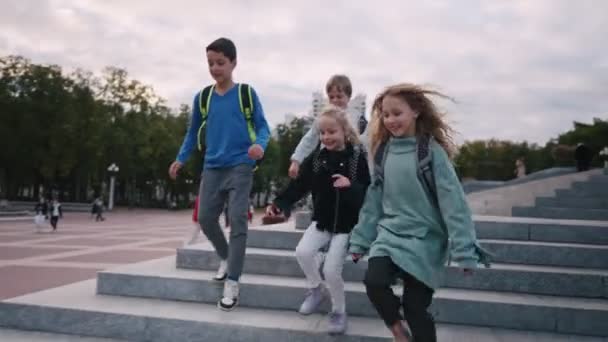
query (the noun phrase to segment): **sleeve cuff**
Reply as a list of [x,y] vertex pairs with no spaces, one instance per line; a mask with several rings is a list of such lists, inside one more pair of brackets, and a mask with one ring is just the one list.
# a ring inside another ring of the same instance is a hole
[[351,245],[349,248],[349,253],[354,254],[365,254],[367,250],[365,249],[361,246],[355,245]]

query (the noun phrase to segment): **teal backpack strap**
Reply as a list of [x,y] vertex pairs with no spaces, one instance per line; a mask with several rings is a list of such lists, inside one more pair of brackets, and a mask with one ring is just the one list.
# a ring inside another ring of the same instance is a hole
[[417,137],[416,151],[417,155],[417,174],[420,181],[431,201],[438,208],[438,201],[435,181],[432,168],[432,151],[430,147],[431,141],[431,137],[427,135],[422,135]]
[[250,139],[253,144],[256,140],[256,135],[255,128],[253,120],[254,107],[251,88],[252,87],[247,84],[242,83],[238,85],[239,89],[239,101],[241,112],[244,114],[247,126],[248,132]]
[[203,151],[204,147],[205,139],[206,125],[211,97],[214,89],[214,85],[211,85],[204,88],[199,94],[198,102],[199,110],[201,114],[201,124],[198,131],[197,138],[197,144],[199,151]]

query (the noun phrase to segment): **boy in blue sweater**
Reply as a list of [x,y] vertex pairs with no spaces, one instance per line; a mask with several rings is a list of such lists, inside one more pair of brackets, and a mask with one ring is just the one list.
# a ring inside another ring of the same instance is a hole
[[[270,133],[261,104],[254,90],[245,85],[235,84],[231,75],[237,63],[235,45],[230,39],[220,38],[207,46],[206,51],[210,74],[217,83],[211,88],[209,97],[204,99],[203,90],[195,96],[190,123],[182,145],[176,159],[170,167],[169,174],[174,179],[194,148],[197,142],[205,147],[203,171],[199,193],[199,212],[198,221],[202,230],[214,247],[221,260],[218,273],[213,280],[225,281],[223,296],[217,304],[220,309],[229,311],[237,305],[239,293],[238,281],[243,269],[247,235],[247,214],[255,164],[262,158],[269,139]],[[229,210],[229,219],[231,225],[229,246],[219,224],[219,217],[227,201]],[[252,103],[252,122],[249,122],[243,110],[241,86],[248,88]],[[206,116],[201,112],[206,110]]]

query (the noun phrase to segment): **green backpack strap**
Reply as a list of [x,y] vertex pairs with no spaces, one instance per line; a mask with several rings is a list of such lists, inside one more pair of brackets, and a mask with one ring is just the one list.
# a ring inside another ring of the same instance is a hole
[[238,85],[239,89],[239,101],[241,112],[244,114],[247,126],[248,132],[250,139],[253,144],[256,140],[256,135],[255,128],[253,120],[254,107],[251,87],[247,84],[242,83]]
[[199,99],[198,103],[201,116],[201,124],[198,131],[197,137],[198,147],[199,151],[203,151],[203,147],[205,140],[206,125],[211,97],[215,86],[211,85],[204,88],[199,94]]
[[[247,84],[239,84],[238,89],[239,103],[240,109],[244,116],[247,126],[248,134],[253,144],[256,140],[256,134],[253,120],[254,108],[251,86]],[[216,86],[212,85],[206,87],[200,91],[198,104],[201,115],[201,124],[198,131],[197,138],[199,151],[203,151],[204,147],[206,127],[206,123],[209,111],[211,98],[215,87]]]

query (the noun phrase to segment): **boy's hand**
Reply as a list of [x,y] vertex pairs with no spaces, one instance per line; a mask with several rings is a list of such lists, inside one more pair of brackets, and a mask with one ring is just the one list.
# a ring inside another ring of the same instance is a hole
[[183,165],[182,163],[178,161],[174,161],[171,165],[169,169],[169,175],[171,179],[175,180],[179,171]]
[[264,151],[262,147],[258,144],[255,144],[249,147],[248,154],[249,158],[254,160],[258,160],[262,159],[264,155]]
[[351,186],[351,184],[350,180],[346,177],[342,175],[338,174],[335,174],[331,176],[334,180],[333,186],[336,188],[346,188]]
[[288,176],[293,179],[297,178],[299,172],[299,168],[300,166],[298,162],[294,160],[295,161],[292,161],[288,170]]
[[351,257],[354,263],[357,263],[363,256],[363,254],[357,253],[353,253],[352,252]]

